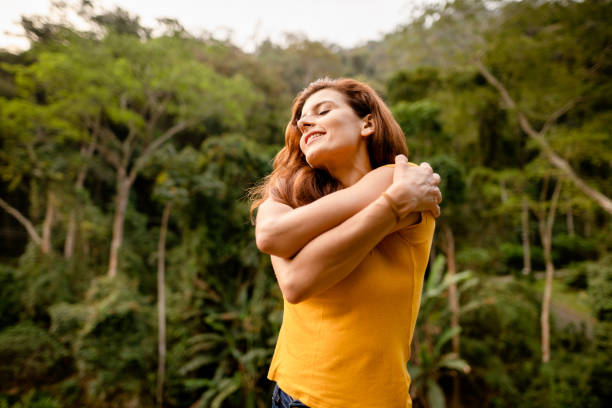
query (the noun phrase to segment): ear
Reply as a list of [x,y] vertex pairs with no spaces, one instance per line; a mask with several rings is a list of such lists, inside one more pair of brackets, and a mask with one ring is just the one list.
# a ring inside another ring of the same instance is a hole
[[362,118],[361,133],[360,133],[362,137],[367,137],[371,135],[375,132],[375,125],[373,119],[372,114],[369,114]]

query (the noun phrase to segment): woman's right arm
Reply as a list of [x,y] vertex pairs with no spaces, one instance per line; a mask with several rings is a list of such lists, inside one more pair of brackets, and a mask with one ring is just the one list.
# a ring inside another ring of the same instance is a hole
[[327,195],[309,204],[294,209],[287,205],[269,198],[262,203],[258,209],[255,228],[256,242],[258,247],[262,252],[284,258],[290,258],[303,248],[307,243],[324,232],[338,225],[363,209],[376,199],[391,185],[393,178],[393,167],[380,167],[368,173],[352,186]]

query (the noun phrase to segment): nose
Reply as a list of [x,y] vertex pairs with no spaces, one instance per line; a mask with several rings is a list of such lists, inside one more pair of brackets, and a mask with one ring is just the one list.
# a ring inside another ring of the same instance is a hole
[[314,123],[310,117],[311,116],[307,116],[303,117],[297,121],[297,126],[301,133],[304,134],[307,129],[308,129],[314,125]]

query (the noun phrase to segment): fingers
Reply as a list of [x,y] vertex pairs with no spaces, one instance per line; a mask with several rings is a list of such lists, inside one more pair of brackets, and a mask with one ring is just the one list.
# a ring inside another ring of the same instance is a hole
[[396,155],[395,159],[395,163],[396,165],[407,164],[408,162],[408,160],[406,156],[402,154],[398,154],[400,155]]
[[425,169],[431,174],[433,173],[433,170],[430,164],[426,162],[422,162],[419,166]]
[[439,206],[437,204],[432,210],[431,212],[434,217],[437,218],[441,215],[441,211]]
[[437,173],[433,173],[433,181],[436,186],[440,184],[441,180],[441,178],[439,174]]
[[436,200],[437,204],[440,204],[442,201],[442,196],[441,192],[437,187],[436,196]]

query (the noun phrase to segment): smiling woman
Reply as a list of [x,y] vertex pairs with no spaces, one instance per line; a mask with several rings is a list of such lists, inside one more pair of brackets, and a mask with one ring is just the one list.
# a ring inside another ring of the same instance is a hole
[[285,136],[285,147],[276,155],[273,171],[256,190],[252,211],[257,207],[256,238],[259,249],[271,255],[272,264],[284,298],[283,321],[268,377],[276,383],[272,407],[307,406],[312,408],[353,407],[411,407],[408,389],[410,381],[406,368],[420,297],[424,272],[426,267],[441,196],[438,187],[440,180],[428,164],[410,165],[407,161],[405,140],[401,130],[382,100],[369,86],[351,79],[323,79],[311,84],[297,97]]
[[[349,177],[360,178],[371,170],[366,145],[366,140],[374,131],[372,115],[368,114],[363,118],[359,118],[345,100],[343,95],[338,91],[329,88],[318,91],[307,100],[302,110],[302,114],[296,125],[302,135],[300,139],[300,149],[304,153],[306,160],[311,167],[323,169],[332,174],[344,185],[350,185],[356,182]],[[353,157],[352,166],[347,166],[346,157]]]

